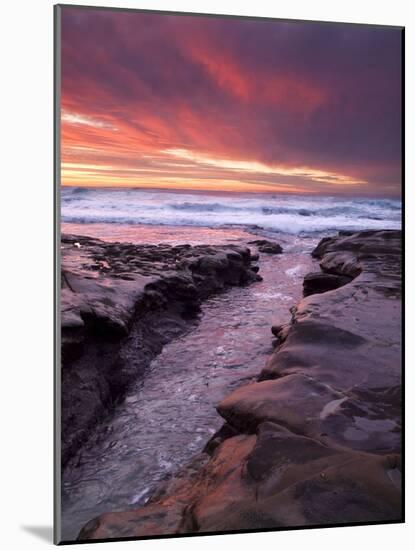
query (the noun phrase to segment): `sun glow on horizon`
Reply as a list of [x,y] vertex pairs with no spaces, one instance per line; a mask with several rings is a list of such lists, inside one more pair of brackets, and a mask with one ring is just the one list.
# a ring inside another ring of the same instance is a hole
[[[63,185],[115,187],[144,187],[167,188],[173,184],[177,189],[202,190],[218,190],[246,192],[310,192],[314,194],[314,190],[303,183],[309,181],[321,182],[332,187],[340,185],[366,185],[366,181],[362,179],[355,179],[345,175],[301,166],[296,167],[279,165],[270,165],[259,161],[214,157],[208,154],[177,148],[160,149],[152,155],[137,153],[136,166],[132,165],[132,155],[129,151],[124,163],[99,161],[100,149],[80,145],[70,147],[66,152],[67,159],[61,165],[61,177]],[[70,149],[86,157],[84,161],[75,161],[72,157]],[[109,149],[104,147],[101,151],[104,158]],[[73,120],[67,120],[71,125]],[[282,177],[286,181],[279,181]]]
[[256,161],[233,160],[229,159],[211,158],[205,155],[192,153],[183,149],[168,149],[165,152],[176,157],[193,161],[198,164],[212,166],[228,170],[290,176],[299,176],[316,181],[335,184],[338,183],[352,185],[368,183],[361,179],[354,179],[347,176],[331,172],[323,171],[301,166],[288,168],[283,166],[273,165],[269,165]]

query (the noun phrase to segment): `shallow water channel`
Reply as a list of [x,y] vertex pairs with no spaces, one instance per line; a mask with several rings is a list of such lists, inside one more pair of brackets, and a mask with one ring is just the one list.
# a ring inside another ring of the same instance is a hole
[[209,438],[223,423],[215,408],[219,401],[232,390],[255,379],[272,351],[271,325],[288,321],[290,317],[289,309],[301,299],[303,276],[317,267],[309,254],[317,240],[294,237],[284,243],[283,255],[261,254],[259,264],[263,281],[244,287],[236,287],[212,297],[204,302],[199,320],[190,324],[187,332],[164,347],[162,353],[153,360],[144,377],[136,382],[111,418],[101,424],[89,442],[71,461],[63,474],[62,485],[62,532],[64,541],[74,539],[87,521],[104,512],[122,510],[144,504],[162,479],[173,473],[201,451]]

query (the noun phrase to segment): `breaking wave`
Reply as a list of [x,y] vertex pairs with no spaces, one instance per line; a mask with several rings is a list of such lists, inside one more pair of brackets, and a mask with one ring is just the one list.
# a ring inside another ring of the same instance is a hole
[[209,193],[203,194],[134,189],[104,189],[69,187],[63,187],[61,193],[61,218],[63,222],[74,223],[105,223],[219,227],[232,225],[253,226],[271,231],[294,234],[315,233],[342,230],[381,229],[395,229],[401,227],[401,201],[392,199],[373,199],[358,198],[354,199],[325,196],[245,194],[222,195]]

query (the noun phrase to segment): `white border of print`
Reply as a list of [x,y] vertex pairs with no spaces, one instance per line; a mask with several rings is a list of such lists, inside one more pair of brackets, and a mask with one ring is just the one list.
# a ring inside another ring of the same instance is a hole
[[[2,160],[0,233],[1,261],[0,275],[2,344],[1,349],[2,395],[0,400],[2,425],[1,482],[3,507],[1,537],[2,546],[10,550],[43,547],[52,541],[53,429],[52,415],[53,377],[53,130],[53,0],[6,2],[2,7],[0,50],[2,54],[1,123]],[[415,98],[415,19],[411,0],[380,0],[376,2],[317,0],[291,0],[287,2],[236,0],[150,0],[88,1],[76,0],[76,4],[288,18],[396,25],[406,26],[406,98]],[[167,550],[225,548],[230,546],[272,548],[308,549],[313,550],[362,548],[376,546],[377,550],[409,547],[409,540],[415,538],[414,500],[409,497],[407,501],[407,525],[387,525],[224,536],[115,543],[106,543],[105,550],[120,544],[127,548],[137,545],[144,549],[162,549]],[[414,370],[409,367],[415,363],[413,322],[408,316],[406,327],[408,348],[406,381],[407,419],[415,418]],[[415,243],[415,188],[414,155],[408,155],[406,175],[407,243]],[[410,282],[415,280],[413,255],[408,246],[406,279],[407,312],[415,311],[414,286]],[[414,485],[414,438],[408,428],[406,444],[407,496]],[[415,122],[414,101],[409,101],[406,108],[407,130],[406,151],[415,152]]]

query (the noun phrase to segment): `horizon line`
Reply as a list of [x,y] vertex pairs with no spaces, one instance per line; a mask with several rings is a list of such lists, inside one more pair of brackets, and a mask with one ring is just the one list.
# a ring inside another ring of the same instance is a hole
[[402,201],[402,194],[382,194],[377,195],[373,193],[358,193],[352,194],[339,191],[330,193],[325,192],[311,191],[263,190],[263,191],[252,190],[252,191],[247,190],[241,191],[221,189],[205,189],[153,187],[125,185],[95,185],[81,184],[77,185],[61,183],[60,187],[73,188],[82,188],[106,190],[128,190],[150,191],[204,194],[209,193],[213,194],[217,193],[230,194],[245,194],[252,195],[256,194],[269,195],[299,195],[322,196],[338,196],[344,198],[366,198],[389,199]]

